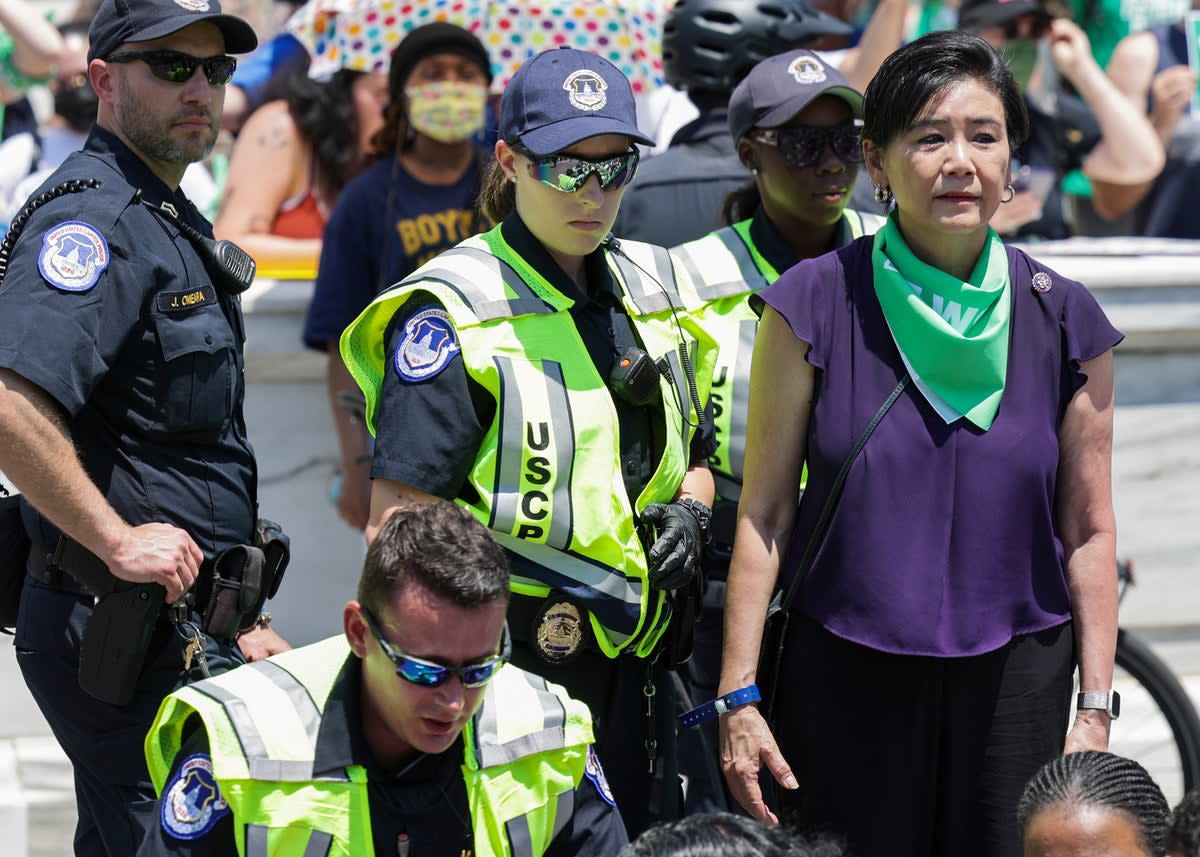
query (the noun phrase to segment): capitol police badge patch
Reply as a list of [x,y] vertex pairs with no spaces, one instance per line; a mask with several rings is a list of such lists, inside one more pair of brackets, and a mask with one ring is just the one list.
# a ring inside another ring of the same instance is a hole
[[38,265],[43,278],[51,285],[60,290],[70,292],[85,292],[91,289],[110,262],[110,254],[106,239],[93,227],[80,221],[67,221],[56,226],[44,234]]
[[589,745],[584,772],[587,778],[594,784],[602,799],[615,808],[616,804],[612,791],[593,746]]
[[417,382],[430,379],[442,372],[452,359],[461,349],[448,315],[443,309],[431,307],[417,312],[408,319],[404,327],[404,334],[394,354],[393,367],[402,381]]
[[194,754],[185,759],[164,791],[160,804],[161,823],[165,832],[179,840],[194,840],[208,833],[219,819],[230,813],[229,805],[222,797],[214,775],[211,758],[204,754]]

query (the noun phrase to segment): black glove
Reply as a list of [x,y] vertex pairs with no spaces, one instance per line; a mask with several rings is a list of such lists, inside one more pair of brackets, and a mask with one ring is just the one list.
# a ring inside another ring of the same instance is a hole
[[686,586],[700,569],[703,538],[701,526],[696,516],[687,508],[676,503],[663,504],[652,504],[645,509],[641,519],[644,524],[658,527],[658,536],[648,550],[649,572],[649,583],[655,590],[672,591]]

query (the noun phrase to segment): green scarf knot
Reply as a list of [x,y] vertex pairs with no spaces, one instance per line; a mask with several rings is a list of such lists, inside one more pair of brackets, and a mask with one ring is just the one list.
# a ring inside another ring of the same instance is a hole
[[986,245],[967,282],[920,261],[908,247],[897,225],[895,211],[874,237],[872,260],[875,291],[898,348],[918,388],[948,423],[962,416],[983,430],[991,428],[1004,391],[1008,358],[1011,309],[1007,254],[996,232],[989,229]]

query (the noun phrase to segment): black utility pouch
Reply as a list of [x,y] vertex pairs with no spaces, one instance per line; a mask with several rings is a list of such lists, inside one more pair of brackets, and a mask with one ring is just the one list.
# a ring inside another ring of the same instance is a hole
[[255,546],[236,545],[221,552],[214,560],[211,582],[212,586],[204,614],[202,629],[216,640],[228,644],[236,638],[238,632],[253,625],[266,598],[263,582],[265,559],[264,552]]
[[7,632],[16,626],[19,605],[31,543],[22,519],[19,494],[10,494],[0,484],[0,630]]
[[267,519],[259,518],[256,525],[254,544],[263,552],[265,559],[263,578],[264,600],[274,598],[279,588],[290,559],[290,539],[283,531],[280,525]]

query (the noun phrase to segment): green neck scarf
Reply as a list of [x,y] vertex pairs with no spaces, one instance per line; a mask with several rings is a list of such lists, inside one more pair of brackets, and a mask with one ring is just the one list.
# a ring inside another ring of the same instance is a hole
[[[931,392],[951,410],[947,423],[961,415],[984,431],[991,427],[1003,395],[1008,359],[1011,306],[1007,254],[996,232],[989,230],[987,243],[967,283],[919,260],[907,246],[897,225],[897,216],[894,212],[874,237],[872,256],[875,290],[893,337],[919,388],[927,395]],[[931,398],[931,403],[946,417],[945,409]]]

